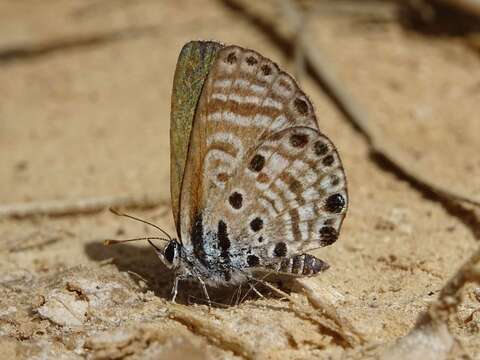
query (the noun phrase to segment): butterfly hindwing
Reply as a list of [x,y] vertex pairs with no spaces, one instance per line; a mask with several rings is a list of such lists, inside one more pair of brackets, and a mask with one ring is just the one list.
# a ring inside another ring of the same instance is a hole
[[282,258],[329,245],[336,241],[347,207],[347,197],[344,173],[337,153],[330,140],[313,128],[301,127],[292,127],[276,133],[262,142],[242,165],[243,172],[227,183],[226,192],[222,192],[217,203],[208,207],[213,223],[222,220],[228,228],[229,238],[235,241],[231,250],[246,249],[263,260],[258,265],[266,265],[277,262]]
[[258,148],[258,153],[269,152],[269,157],[263,169],[253,176],[258,208],[264,209],[268,215],[268,223],[265,224],[261,233],[264,242],[268,242],[272,250],[271,254],[287,256],[332,244],[336,239],[347,208],[347,196],[345,178],[338,154],[329,139],[315,130],[302,127],[295,127],[283,131],[275,135]]

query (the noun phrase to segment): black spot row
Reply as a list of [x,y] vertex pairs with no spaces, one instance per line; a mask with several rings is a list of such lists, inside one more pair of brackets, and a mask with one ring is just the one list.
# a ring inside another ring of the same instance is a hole
[[[225,59],[225,62],[229,64],[233,64],[237,62],[238,59],[236,53],[233,51],[229,53]],[[260,69],[263,75],[266,76],[271,75],[273,71],[272,72],[272,67],[269,65],[266,64],[262,65]],[[249,66],[253,66],[257,64],[258,60],[253,56],[248,56],[245,60],[246,62]]]

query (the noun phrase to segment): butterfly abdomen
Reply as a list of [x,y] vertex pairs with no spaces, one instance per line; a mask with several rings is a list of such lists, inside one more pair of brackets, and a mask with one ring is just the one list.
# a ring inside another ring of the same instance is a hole
[[301,254],[299,255],[295,255],[291,257],[285,258],[280,262],[268,266],[268,268],[280,273],[298,276],[312,276],[320,272],[327,270],[329,266],[327,263],[319,259],[314,256],[307,254]]

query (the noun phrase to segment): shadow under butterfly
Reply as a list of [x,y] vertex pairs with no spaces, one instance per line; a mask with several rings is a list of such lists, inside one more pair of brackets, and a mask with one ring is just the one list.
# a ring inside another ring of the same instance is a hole
[[197,280],[201,286],[209,304],[212,304],[206,287],[235,286],[246,283],[256,292],[254,285],[266,274],[278,274],[293,277],[312,276],[327,269],[330,265],[306,252],[335,243],[347,209],[347,190],[345,174],[338,154],[332,142],[320,132],[312,104],[293,79],[274,63],[253,50],[207,41],[188,42],[182,49],[176,67],[172,95],[170,140],[171,144],[171,203],[178,239],[173,239],[167,234],[166,245],[159,248],[148,238],[162,262],[174,273],[172,301],[176,298],[179,280]]

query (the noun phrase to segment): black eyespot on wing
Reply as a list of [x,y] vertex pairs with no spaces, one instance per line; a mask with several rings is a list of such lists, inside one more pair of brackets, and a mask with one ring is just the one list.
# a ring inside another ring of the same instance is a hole
[[258,63],[258,60],[254,58],[256,57],[250,56],[246,58],[246,63],[251,66],[252,66]]
[[274,255],[277,257],[284,257],[287,253],[287,246],[284,242],[280,242],[276,244],[274,250]]
[[322,156],[326,155],[329,149],[327,144],[326,144],[322,141],[318,140],[320,141],[315,142],[314,147],[314,151],[317,156]]
[[272,72],[272,70],[270,66],[265,64],[261,68],[261,70],[264,76],[267,76],[271,74]]
[[331,166],[333,164],[334,160],[333,156],[331,155],[329,155],[325,157],[322,161],[323,165],[327,166]]
[[235,54],[235,52],[232,52],[228,54],[226,58],[226,62],[230,64],[234,64],[237,60],[237,58]]
[[261,236],[257,239],[259,243],[262,243],[264,239],[263,238],[262,236]]
[[175,241],[170,241],[166,248],[165,249],[164,253],[164,257],[169,263],[173,263],[174,257],[175,257],[176,243]]
[[235,192],[230,195],[228,200],[229,200],[230,205],[235,209],[239,209],[242,207],[243,199],[243,195],[237,192]]
[[338,233],[334,227],[330,226],[324,226],[320,229],[319,233],[322,246],[326,246],[330,245],[336,241],[338,237]]
[[250,170],[256,172],[260,172],[263,168],[265,164],[265,157],[259,154],[256,154],[252,159],[250,162],[249,167]]
[[250,226],[253,231],[257,232],[263,228],[263,221],[260,217],[256,217],[250,222]]
[[325,203],[325,209],[329,212],[336,213],[340,213],[343,209],[345,205],[345,201],[344,197],[340,194],[333,194],[328,197]]
[[301,148],[305,146],[308,142],[308,136],[307,134],[297,133],[290,136],[290,143],[292,147]]
[[304,115],[308,114],[308,106],[306,102],[303,99],[297,98],[294,101],[294,105],[299,114]]
[[260,262],[258,257],[255,255],[249,255],[247,258],[247,265],[248,263],[249,267],[253,267],[258,266]]

